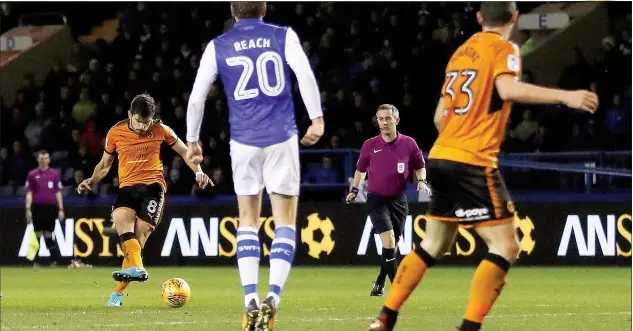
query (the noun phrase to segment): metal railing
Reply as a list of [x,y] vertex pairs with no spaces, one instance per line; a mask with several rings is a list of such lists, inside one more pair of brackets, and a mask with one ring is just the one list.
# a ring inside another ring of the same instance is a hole
[[[503,168],[514,168],[532,170],[551,171],[574,174],[585,174],[586,194],[591,192],[591,183],[595,181],[595,176],[600,175],[623,177],[632,177],[631,164],[632,151],[584,151],[582,152],[548,152],[526,153],[502,153],[499,158],[499,166]],[[345,181],[334,184],[302,184],[302,188],[313,189],[323,189],[342,188],[348,186],[346,179],[353,176],[355,165],[361,150],[353,149],[316,149],[312,150],[302,150],[300,154],[308,156],[338,156],[343,158],[342,167]],[[616,163],[629,166],[627,168],[607,166]],[[558,160],[564,162],[551,162],[553,160]],[[306,157],[301,158],[306,164]],[[606,162],[609,160],[616,160],[616,162]],[[550,162],[543,162],[544,159]],[[425,158],[429,155],[425,153]]]

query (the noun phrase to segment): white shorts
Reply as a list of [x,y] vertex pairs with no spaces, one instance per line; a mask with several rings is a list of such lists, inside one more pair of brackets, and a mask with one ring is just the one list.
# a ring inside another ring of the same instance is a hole
[[300,187],[300,171],[298,137],[295,135],[284,142],[263,148],[245,145],[232,140],[230,142],[230,152],[235,194],[240,195],[257,195],[265,186],[268,194],[274,193],[291,196],[298,196]]

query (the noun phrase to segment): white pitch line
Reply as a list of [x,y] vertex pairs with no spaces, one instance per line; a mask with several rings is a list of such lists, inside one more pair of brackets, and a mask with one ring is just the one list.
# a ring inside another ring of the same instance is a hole
[[578,313],[574,312],[564,313],[550,313],[528,314],[513,314],[491,315],[485,318],[515,318],[520,317],[518,318],[525,317],[552,317],[575,316],[592,316],[615,315],[630,315],[633,313],[630,311],[621,311],[619,312],[607,312],[585,313]]

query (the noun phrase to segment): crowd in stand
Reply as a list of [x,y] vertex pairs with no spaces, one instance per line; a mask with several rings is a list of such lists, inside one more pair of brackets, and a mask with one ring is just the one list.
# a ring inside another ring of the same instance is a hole
[[[233,21],[226,3],[139,3],[122,9],[119,34],[111,44],[100,41],[91,47],[76,44],[69,62],[58,61],[51,69],[43,84],[37,85],[32,75],[26,74],[22,85],[14,100],[1,100],[0,194],[20,194],[27,172],[36,166],[33,153],[44,148],[51,152],[53,166],[61,170],[66,194],[73,194],[72,188],[89,175],[101,156],[104,137],[110,127],[127,116],[128,104],[137,93],[148,92],[158,101],[158,115],[184,140],[186,130],[186,107],[201,55],[209,40],[231,28]],[[335,149],[348,147],[359,148],[364,140],[376,134],[374,115],[376,107],[383,103],[394,103],[399,109],[403,120],[399,129],[417,140],[421,148],[428,151],[436,136],[432,119],[440,88],[444,80],[443,68],[453,50],[479,28],[475,18],[476,7],[471,3],[418,3],[378,4],[330,3],[268,4],[267,21],[293,27],[300,37],[318,79],[326,122],[326,134],[317,147]],[[561,88],[589,88],[599,92],[602,109],[589,120],[586,115],[565,111],[559,106],[544,107],[516,106],[512,116],[503,150],[509,152],[614,149],[631,149],[631,31],[622,28],[604,39],[602,56],[587,61],[580,51],[570,54],[570,64],[563,70],[559,83]],[[180,157],[169,151],[163,154],[169,194],[209,195],[232,192],[228,146],[229,135],[226,104],[222,87],[218,82],[210,92],[201,136],[205,154],[203,166],[216,183],[216,188],[204,191],[195,190],[193,175]],[[319,183],[344,182],[339,159],[326,157],[316,167],[306,167],[305,181]],[[114,170],[93,194],[107,195],[116,191],[119,183]],[[309,121],[295,85],[297,122],[303,133]],[[0,13],[2,22],[17,22],[4,4]],[[523,79],[530,82],[531,74],[525,71]]]

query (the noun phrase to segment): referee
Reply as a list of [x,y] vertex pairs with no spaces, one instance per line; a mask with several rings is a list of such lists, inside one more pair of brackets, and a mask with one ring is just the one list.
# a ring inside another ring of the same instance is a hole
[[376,115],[381,135],[366,140],[363,144],[352,184],[351,190],[346,199],[348,203],[354,201],[358,193],[360,184],[368,172],[367,204],[369,208],[369,214],[375,233],[379,233],[382,241],[382,262],[380,272],[369,296],[382,296],[384,292],[384,287],[386,276],[393,282],[397,268],[396,251],[397,237],[399,240],[408,212],[408,205],[405,193],[407,181],[412,168],[417,182],[417,190],[424,190],[430,195],[430,190],[426,182],[426,171],[422,152],[413,138],[399,133],[396,128],[400,120],[398,108],[390,104],[379,105]]
[[26,202],[25,206],[27,223],[33,223],[34,230],[39,240],[43,234],[46,245],[50,252],[51,262],[51,266],[56,266],[61,256],[59,248],[56,241],[53,236],[54,227],[57,219],[63,220],[65,218],[62,194],[62,185],[59,172],[49,167],[50,161],[50,157],[47,151],[43,150],[37,153],[38,168],[29,172],[25,186],[26,196]]

